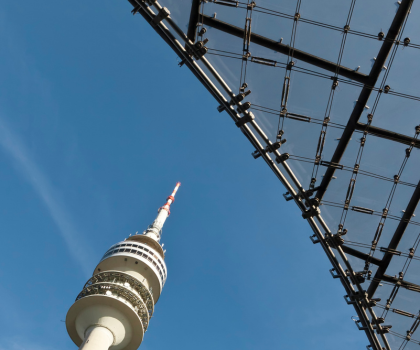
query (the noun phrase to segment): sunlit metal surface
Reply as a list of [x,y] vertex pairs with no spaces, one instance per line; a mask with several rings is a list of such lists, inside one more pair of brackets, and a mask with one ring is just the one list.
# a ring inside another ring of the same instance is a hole
[[356,313],[355,324],[366,333],[371,349],[411,349],[420,346],[420,333],[416,332],[420,319],[420,254],[417,250],[420,239],[420,215],[417,206],[420,199],[419,134],[420,91],[418,87],[420,54],[420,7],[412,0],[393,1],[373,0],[366,2],[353,0],[334,2],[323,0],[261,0],[255,1],[211,0],[130,0],[134,14],[140,14],[179,56],[179,65],[189,68],[219,103],[218,111],[228,114],[256,149],[252,155],[258,162],[265,161],[286,188],[285,199],[298,205],[313,231],[312,241],[321,245],[332,264],[331,274],[344,285],[346,302],[354,306]]

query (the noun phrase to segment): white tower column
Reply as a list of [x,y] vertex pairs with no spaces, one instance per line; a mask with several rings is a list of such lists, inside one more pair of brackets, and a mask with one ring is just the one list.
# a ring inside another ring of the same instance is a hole
[[78,350],[108,350],[111,345],[112,345],[114,341],[114,337],[110,330],[106,328],[99,325],[95,325],[90,327],[86,332],[85,338],[82,344]]

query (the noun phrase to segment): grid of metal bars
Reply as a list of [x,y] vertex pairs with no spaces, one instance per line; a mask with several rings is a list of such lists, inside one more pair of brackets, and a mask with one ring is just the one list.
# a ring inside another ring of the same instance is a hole
[[[371,125],[382,95],[387,94],[401,98],[419,101],[420,97],[395,91],[386,82],[399,48],[419,49],[420,45],[411,43],[410,38],[403,38],[403,32],[414,0],[402,0],[386,34],[381,31],[378,35],[351,30],[351,22],[356,0],[351,0],[346,22],[343,28],[300,17],[301,0],[297,0],[295,14],[289,14],[258,6],[254,1],[243,2],[231,0],[193,0],[188,12],[190,20],[186,34],[170,15],[170,9],[163,7],[156,0],[128,0],[133,7],[133,14],[139,13],[180,57],[180,66],[186,65],[219,103],[218,111],[227,113],[255,148],[254,157],[263,159],[287,189],[285,199],[294,201],[313,230],[312,241],[321,245],[332,265],[331,274],[341,281],[346,292],[346,303],[353,305],[358,316],[355,320],[357,326],[366,333],[370,344],[368,348],[378,349],[404,349],[409,344],[420,344],[415,338],[420,318],[418,311],[400,309],[392,306],[401,289],[420,294],[420,286],[404,279],[410,264],[420,258],[414,254],[419,244],[419,234],[414,237],[408,254],[397,249],[407,228],[420,225],[413,217],[420,198],[420,185],[400,180],[414,148],[419,148],[420,126],[413,126],[414,135],[410,136]],[[292,92],[291,81],[295,73],[308,75],[323,79],[330,79],[332,83],[323,119],[308,116],[288,111],[288,98]],[[248,64],[257,64],[284,70],[284,80],[282,84],[279,110],[245,101],[250,92],[247,80]],[[305,23],[343,33],[336,63],[332,62],[295,48],[296,31],[299,23]],[[373,137],[409,146],[401,155],[402,162],[397,174],[392,177],[364,170],[361,163],[366,144]],[[348,34],[381,41],[382,45],[368,75],[341,65]],[[279,152],[285,141],[286,120],[321,126],[313,158],[301,155]],[[353,198],[359,177],[369,177],[392,184],[382,211],[353,204]],[[254,12],[293,21],[289,46],[252,32],[252,20]],[[346,125],[334,122],[330,116],[336,89],[340,83],[362,88]],[[370,243],[347,240],[347,223],[349,212],[377,217],[378,221]],[[217,56],[225,59],[241,61],[238,94],[235,93],[209,61],[206,56]],[[245,15],[243,28],[217,19],[216,14],[209,16],[204,9],[207,2],[225,7],[241,9]],[[207,44],[211,38],[206,33],[208,27],[243,40],[242,52],[227,51]],[[346,171],[351,173],[348,185],[342,192],[344,196],[342,202],[334,202],[325,197],[337,171]],[[402,217],[389,213],[397,187],[414,188]],[[389,311],[404,318],[414,318],[413,322],[405,334],[391,330],[392,325],[385,324]],[[278,117],[277,129],[268,131],[276,135],[274,140],[265,133],[254,113],[262,112]],[[265,57],[258,57],[251,54],[251,44],[269,49],[288,56],[285,63]],[[325,159],[326,136],[330,128],[343,130],[330,160]],[[302,185],[291,166],[293,162],[312,164],[312,174],[309,183]],[[351,138],[356,136],[361,139],[353,166],[346,165],[342,159]],[[322,206],[340,209],[340,213],[337,217],[338,229],[333,230],[328,227],[320,210]],[[387,219],[399,222],[386,247],[379,247]],[[387,275],[392,260],[405,258],[404,266],[396,276]],[[366,124],[360,122],[361,114],[368,108],[367,103],[373,92],[377,94]],[[392,287],[385,304],[375,294],[380,284]],[[349,261],[349,257],[358,259],[365,266],[360,271]],[[296,66],[297,60],[313,65],[314,69]],[[322,180],[317,180],[320,167],[327,167]],[[387,334],[394,335],[392,347],[388,341]],[[385,253],[381,259],[375,256],[377,252]],[[385,69],[385,73],[379,82],[380,74]],[[335,73],[330,76],[324,71]]]

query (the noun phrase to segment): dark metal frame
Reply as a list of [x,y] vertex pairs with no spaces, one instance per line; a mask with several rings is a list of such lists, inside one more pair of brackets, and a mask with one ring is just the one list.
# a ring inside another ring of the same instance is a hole
[[396,250],[401,239],[411,219],[420,200],[420,182],[419,182],[409,202],[402,218],[399,223],[395,232],[388,246],[387,251],[381,261],[375,275],[374,279],[371,283],[368,289],[368,294],[369,298],[371,298],[379,285],[379,281],[384,278],[385,273],[394,255],[392,251]]
[[368,134],[376,136],[382,138],[390,140],[404,144],[409,145],[413,144],[415,148],[420,148],[420,140],[416,139],[412,137],[401,134],[391,131],[373,126],[370,125],[368,129],[366,124],[357,122],[355,126],[355,130],[364,132],[366,129]]
[[[332,264],[335,278],[339,278],[345,289],[347,302],[353,305],[359,318],[357,322],[359,329],[364,330],[373,349],[378,350],[383,349],[375,332],[379,335],[386,350],[390,349],[385,333],[372,307],[372,297],[380,280],[395,284],[399,282],[403,287],[420,291],[420,286],[385,275],[386,270],[394,254],[387,252],[382,260],[371,257],[364,253],[344,245],[337,240],[337,236],[333,234],[324,221],[317,204],[310,198],[314,191],[305,191],[286,162],[287,155],[280,153],[256,122],[252,113],[248,112],[238,100],[230,88],[202,54],[197,53],[196,38],[197,26],[199,22],[243,39],[244,30],[224,22],[200,14],[200,0],[193,0],[190,15],[190,21],[186,35],[172,20],[168,11],[160,6],[156,0],[128,0],[134,8],[133,13],[139,13],[178,55],[182,62],[197,78],[220,104],[219,110],[225,110],[286,188],[290,197],[302,211],[302,215],[308,222],[315,234],[316,240],[312,241],[320,244]],[[384,64],[395,42],[402,25],[414,0],[402,0],[398,10],[370,73],[368,76],[294,48],[294,58],[295,58],[363,84],[363,88],[330,163],[339,164],[350,139],[355,131],[364,131],[365,124],[359,123],[360,117],[382,70]],[[365,261],[369,258],[370,263],[379,266],[374,279],[367,293],[361,286],[356,274],[345,255],[348,254]],[[388,250],[395,250],[403,234],[420,199],[420,182],[415,190],[405,213],[389,245]],[[420,148],[420,143],[413,138],[390,131],[370,126],[369,133],[376,136]],[[290,47],[251,32],[249,41],[287,55]],[[321,201],[334,174],[336,167],[329,167],[316,193],[316,198]],[[203,65],[225,94],[222,93],[200,67],[198,61]],[[346,272],[337,259],[332,249],[335,249],[345,265]],[[166,27],[165,22],[175,31],[177,37]],[[156,9],[158,13],[153,12],[152,7]],[[254,133],[259,135],[260,142]]]
[[[347,124],[334,153],[331,160],[332,163],[339,163],[356,128],[359,120],[369,99],[373,88],[376,84],[387,58],[390,53],[399,33],[404,21],[409,13],[413,0],[402,0],[384,41],[369,75],[368,83],[363,88],[360,94],[357,102]],[[316,194],[316,198],[321,201],[334,175],[335,169],[330,167],[326,172],[321,182],[320,187]]]
[[379,266],[381,263],[381,259],[376,259],[378,258],[371,257],[367,254],[359,251],[350,247],[343,245],[341,247],[344,253],[351,255],[365,261],[369,258],[370,262],[371,263]]

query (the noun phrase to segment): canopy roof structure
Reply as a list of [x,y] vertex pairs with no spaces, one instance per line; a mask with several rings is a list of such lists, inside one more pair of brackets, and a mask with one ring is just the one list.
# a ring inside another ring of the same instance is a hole
[[[416,84],[419,78],[420,44],[420,6],[412,0],[393,1],[375,0],[364,2],[353,0],[334,2],[323,0],[242,0],[130,0],[133,14],[140,14],[179,57],[179,66],[191,71],[218,102],[218,112],[228,114],[256,150],[252,154],[256,162],[265,162],[285,187],[284,200],[296,203],[313,231],[312,242],[321,246],[331,263],[331,276],[342,283],[345,290],[345,301],[353,306],[357,315],[354,319],[356,326],[367,334],[370,349],[411,349],[420,346],[420,331],[416,331],[420,322],[420,253],[417,249],[420,241],[420,167],[418,149],[420,145],[420,90]],[[195,96],[186,96],[185,104]]]

